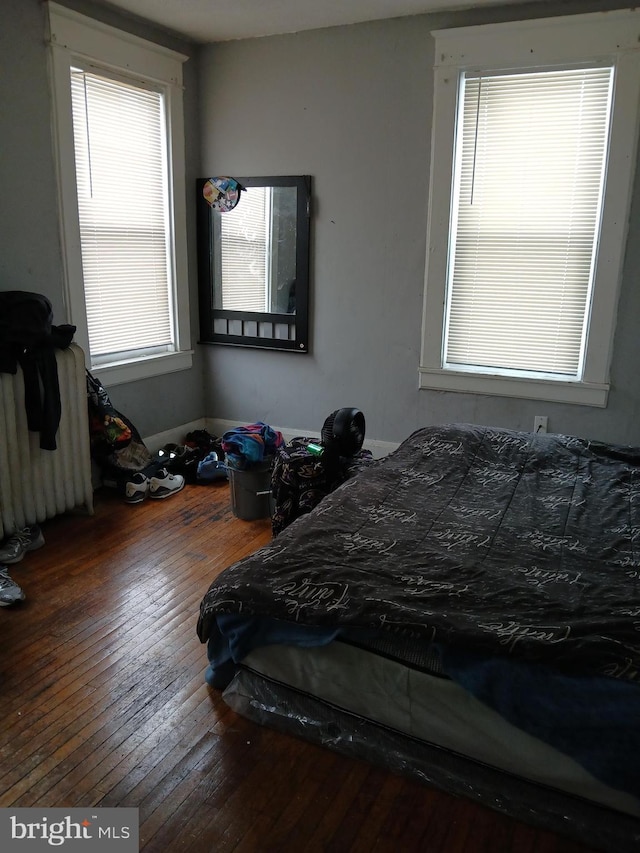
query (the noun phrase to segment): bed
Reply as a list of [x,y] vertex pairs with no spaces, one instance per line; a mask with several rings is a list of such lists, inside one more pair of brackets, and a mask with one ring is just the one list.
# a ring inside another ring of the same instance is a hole
[[365,467],[254,554],[227,568],[209,587],[201,603],[197,631],[207,650],[206,680],[232,708],[251,719],[368,760],[607,851],[632,851],[640,848],[640,448],[610,445],[569,436],[527,433],[468,424],[450,424],[419,429],[388,456]]

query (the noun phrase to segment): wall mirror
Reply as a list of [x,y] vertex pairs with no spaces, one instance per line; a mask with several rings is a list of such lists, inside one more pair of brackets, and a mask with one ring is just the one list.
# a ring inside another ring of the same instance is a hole
[[308,353],[309,260],[311,185],[311,176],[234,177],[243,189],[236,206],[223,212],[215,208],[205,196],[209,178],[197,179],[198,262],[200,323],[200,342],[267,348]]

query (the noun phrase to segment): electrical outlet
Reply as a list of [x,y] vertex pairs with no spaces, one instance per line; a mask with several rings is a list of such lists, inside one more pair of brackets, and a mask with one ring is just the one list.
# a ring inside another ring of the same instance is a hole
[[534,416],[534,433],[547,433],[548,421],[548,416]]

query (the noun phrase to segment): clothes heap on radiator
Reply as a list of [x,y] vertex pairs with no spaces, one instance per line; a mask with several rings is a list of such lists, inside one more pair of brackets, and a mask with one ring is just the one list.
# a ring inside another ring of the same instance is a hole
[[19,365],[23,372],[28,430],[40,433],[40,448],[48,450],[56,450],[56,435],[61,415],[60,393],[55,348],[66,349],[72,342],[77,327],[70,325],[53,326],[53,312],[51,303],[45,295],[23,291],[0,291],[0,372],[15,375]]

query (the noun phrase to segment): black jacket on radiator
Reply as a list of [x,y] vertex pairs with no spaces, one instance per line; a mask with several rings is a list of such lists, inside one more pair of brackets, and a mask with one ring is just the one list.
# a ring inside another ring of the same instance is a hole
[[61,414],[60,394],[55,349],[69,347],[77,327],[70,325],[53,326],[53,313],[51,304],[45,295],[23,291],[0,291],[0,372],[16,374],[18,366],[22,367],[24,382],[28,430],[40,432],[40,448],[50,450],[56,450],[56,436]]

